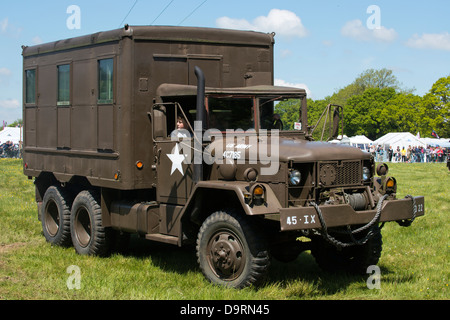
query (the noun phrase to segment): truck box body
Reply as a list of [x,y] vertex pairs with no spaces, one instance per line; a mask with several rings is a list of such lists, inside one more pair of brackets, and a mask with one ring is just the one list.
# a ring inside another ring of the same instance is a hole
[[[23,105],[24,127],[24,173],[29,176],[37,177],[43,172],[51,172],[59,182],[68,182],[77,177],[85,177],[92,185],[122,190],[147,189],[155,185],[155,173],[152,169],[154,154],[152,143],[151,119],[148,115],[154,102],[159,100],[155,93],[162,83],[196,85],[195,66],[199,66],[205,71],[206,86],[217,87],[237,87],[273,84],[273,35],[253,32],[199,28],[127,26],[125,28],[29,47],[23,47],[24,87]],[[145,166],[138,170],[135,164],[139,161]]]

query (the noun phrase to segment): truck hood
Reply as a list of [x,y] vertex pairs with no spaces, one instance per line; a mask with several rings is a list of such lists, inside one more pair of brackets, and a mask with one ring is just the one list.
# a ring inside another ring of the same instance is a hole
[[[280,162],[286,162],[290,161],[299,162],[342,160],[370,159],[370,154],[357,148],[347,145],[316,141],[309,141],[302,139],[294,138],[278,137],[278,153]],[[245,158],[251,160],[273,158],[276,153],[276,147],[272,148],[272,137],[255,137],[252,139],[247,138],[237,139],[233,143],[220,139],[215,140],[207,147],[210,151],[214,149],[213,154],[220,150],[220,152],[224,151],[224,158],[241,159]]]
[[370,154],[359,149],[345,144],[334,144],[326,142],[316,141],[309,141],[297,139],[292,139],[280,138],[279,151],[280,157],[280,161],[308,162],[315,161],[343,160],[362,159],[370,159]]

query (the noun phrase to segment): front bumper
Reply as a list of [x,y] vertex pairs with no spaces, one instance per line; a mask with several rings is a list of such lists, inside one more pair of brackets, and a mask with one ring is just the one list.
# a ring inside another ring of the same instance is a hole
[[[349,205],[344,204],[340,205],[324,205],[319,207],[323,218],[327,228],[332,227],[367,224],[372,220],[377,213],[377,210],[356,211]],[[418,196],[413,199],[409,198],[394,200],[387,200],[383,202],[379,222],[396,221],[408,220],[413,218],[415,209],[415,217],[423,216],[425,212],[424,201],[424,196]],[[284,208],[280,209],[280,217],[281,231],[286,231],[312,229],[321,229],[322,227],[317,211],[313,206],[307,207]]]

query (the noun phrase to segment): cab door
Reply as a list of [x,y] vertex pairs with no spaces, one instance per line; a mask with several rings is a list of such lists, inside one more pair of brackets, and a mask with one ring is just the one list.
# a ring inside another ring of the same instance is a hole
[[154,104],[152,111],[152,118],[154,143],[155,161],[157,189],[157,202],[181,205],[185,204],[193,188],[193,139],[190,137],[181,137],[171,136],[172,131],[176,129],[176,120],[181,108],[178,103],[166,103],[162,104]]

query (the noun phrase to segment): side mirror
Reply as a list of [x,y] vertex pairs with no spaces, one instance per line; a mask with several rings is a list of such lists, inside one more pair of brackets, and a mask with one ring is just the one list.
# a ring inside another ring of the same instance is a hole
[[338,105],[331,105],[334,106],[333,117],[333,125],[331,137],[328,139],[331,140],[336,139],[339,135],[340,122],[342,124],[341,127],[341,131],[342,131],[341,135],[343,138],[343,107]]

